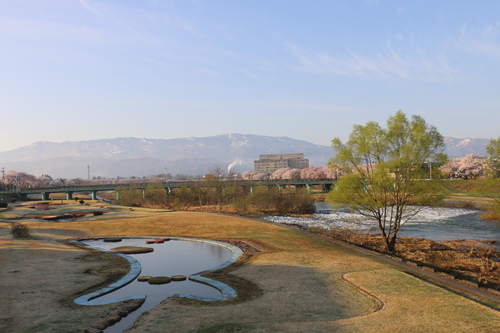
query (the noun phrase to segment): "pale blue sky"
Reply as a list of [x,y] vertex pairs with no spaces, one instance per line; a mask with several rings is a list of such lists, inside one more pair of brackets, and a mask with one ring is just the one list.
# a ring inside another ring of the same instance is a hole
[[500,134],[500,1],[373,1],[215,0],[211,1],[53,0],[0,0],[0,152],[42,141],[75,141],[119,137],[133,137],[166,139],[232,133],[286,136],[328,146],[335,136],[346,140],[354,125],[373,120],[383,123],[400,108],[409,115],[420,114],[444,135],[459,138],[497,138]]

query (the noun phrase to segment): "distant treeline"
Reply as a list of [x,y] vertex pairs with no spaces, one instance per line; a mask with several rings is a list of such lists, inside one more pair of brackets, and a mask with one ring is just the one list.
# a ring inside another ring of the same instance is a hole
[[314,198],[303,189],[296,189],[282,190],[275,186],[253,186],[237,181],[229,185],[213,177],[208,177],[204,180],[197,182],[195,186],[174,189],[169,192],[157,184],[152,184],[144,190],[125,187],[118,189],[118,204],[129,206],[170,209],[177,210],[214,210],[231,212],[243,215],[284,214],[307,214],[315,212]]

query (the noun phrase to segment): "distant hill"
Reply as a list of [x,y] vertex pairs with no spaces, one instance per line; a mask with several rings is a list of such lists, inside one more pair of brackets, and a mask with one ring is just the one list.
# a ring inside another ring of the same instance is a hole
[[[216,167],[226,170],[230,164],[234,165],[233,171],[240,172],[253,169],[253,161],[258,159],[260,154],[287,153],[303,153],[310,161],[310,166],[325,166],[334,154],[333,148],[286,137],[275,137],[256,135],[225,134],[207,137],[195,137],[172,139],[116,138],[73,142],[69,141],[60,143],[48,142],[36,142],[31,145],[0,153],[0,167],[5,167],[6,171],[11,170],[22,171],[37,175],[47,174],[57,178],[87,178],[89,164],[91,177],[98,176],[109,178],[134,176],[139,177],[165,173],[165,167],[170,174],[203,175]],[[452,158],[461,157],[471,153],[484,155],[489,139],[465,139],[445,138],[448,155]]]
[[260,154],[286,153],[303,153],[310,161],[310,165],[324,166],[333,155],[333,148],[286,137],[275,137],[255,135],[225,134],[207,137],[195,137],[171,139],[118,138],[73,142],[69,141],[60,143],[48,142],[37,142],[31,145],[0,153],[0,165],[7,170],[22,171],[37,175],[46,174],[59,178],[87,178],[87,165],[90,165],[90,176],[115,177],[144,176],[165,173],[165,167],[170,174],[204,175],[217,166],[226,171],[230,164],[234,164],[233,171],[240,172],[253,169],[253,161],[258,160]]
[[456,158],[463,157],[469,154],[474,154],[482,156],[486,155],[486,147],[489,143],[490,139],[474,139],[468,138],[462,139],[446,137],[444,139],[446,146],[446,152],[450,158]]

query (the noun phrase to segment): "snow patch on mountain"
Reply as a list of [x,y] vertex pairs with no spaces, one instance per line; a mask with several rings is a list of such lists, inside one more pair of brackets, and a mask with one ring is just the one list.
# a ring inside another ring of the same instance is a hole
[[459,142],[457,146],[462,147],[464,147],[468,145],[471,141],[471,139],[466,139],[462,140],[460,143]]

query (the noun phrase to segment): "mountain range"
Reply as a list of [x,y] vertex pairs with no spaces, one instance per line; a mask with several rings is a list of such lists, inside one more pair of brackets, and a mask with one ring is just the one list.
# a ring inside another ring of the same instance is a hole
[[[260,154],[303,153],[312,166],[325,166],[334,153],[331,147],[285,137],[276,137],[246,134],[224,134],[207,137],[195,137],[172,139],[116,138],[74,142],[70,141],[59,143],[42,141],[23,147],[0,153],[0,167],[4,167],[6,171],[12,170],[21,171],[36,175],[48,174],[54,178],[71,178],[104,177],[109,178],[134,176],[138,177],[168,173],[172,174],[201,175],[208,173],[215,168],[220,168],[225,171],[230,168],[235,173],[253,169],[253,161],[259,159]],[[445,142],[449,157],[456,158],[471,154],[484,155],[489,139],[459,139],[446,137]]]

